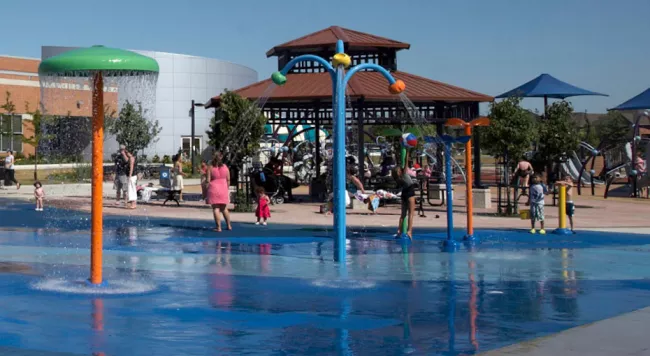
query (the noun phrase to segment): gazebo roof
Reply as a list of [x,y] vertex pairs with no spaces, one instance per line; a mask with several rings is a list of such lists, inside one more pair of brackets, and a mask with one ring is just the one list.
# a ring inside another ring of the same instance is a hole
[[319,48],[326,47],[330,48],[334,50],[338,40],[342,40],[346,46],[348,50],[375,48],[388,48],[397,50],[410,48],[410,44],[366,33],[352,30],[336,26],[332,26],[327,28],[301,37],[285,43],[275,46],[266,53],[267,57],[271,57],[285,50],[304,51],[312,51]]
[[[406,84],[405,93],[412,102],[487,102],[494,101],[493,97],[444,83],[403,72],[397,71],[391,73],[395,78],[403,80]],[[323,73],[310,73],[288,74],[286,85],[274,88],[269,97],[269,102],[308,102],[316,100],[331,101],[332,97],[332,85],[330,75],[324,71]],[[350,99],[357,99],[362,97],[368,101],[394,101],[398,100],[397,96],[389,93],[387,81],[379,72],[358,72],[351,79],[348,85],[347,94]],[[259,99],[272,83],[270,78],[233,91],[243,97],[254,100]],[[206,108],[218,106],[220,96],[215,96],[206,103]]]

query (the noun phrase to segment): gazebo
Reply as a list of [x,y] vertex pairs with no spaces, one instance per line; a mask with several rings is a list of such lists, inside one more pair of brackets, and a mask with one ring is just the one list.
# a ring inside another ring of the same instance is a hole
[[[330,59],[335,53],[335,47],[338,40],[344,41],[345,52],[351,56],[352,65],[363,63],[375,63],[390,71],[395,78],[406,82],[406,94],[419,110],[423,121],[441,126],[448,118],[460,118],[468,121],[479,116],[479,102],[493,102],[493,97],[398,70],[396,52],[410,48],[410,44],[374,35],[334,26],[325,29],[273,47],[266,53],[267,57],[277,57],[279,71],[292,59],[303,54],[313,54]],[[330,128],[332,123],[332,88],[330,75],[317,62],[303,62],[292,69],[287,76],[287,84],[273,89],[262,109],[268,118],[268,125],[308,125],[318,132],[323,128]],[[405,108],[402,102],[387,92],[385,80],[379,72],[359,72],[350,81],[347,90],[348,101],[346,126],[356,125],[360,143],[364,141],[364,125],[413,124],[412,120],[404,114]],[[267,79],[234,91],[238,94],[252,100],[256,100],[263,96],[272,83],[271,79]],[[205,108],[219,108],[220,96],[215,96],[205,104]],[[475,183],[480,187],[480,161],[477,153]],[[364,162],[364,146],[359,144],[359,162]],[[478,136],[475,136],[475,150],[478,150]],[[319,135],[315,135],[317,150],[319,146]],[[315,166],[320,168],[320,161]],[[318,152],[315,156],[320,159]],[[290,136],[297,132],[290,132]]]

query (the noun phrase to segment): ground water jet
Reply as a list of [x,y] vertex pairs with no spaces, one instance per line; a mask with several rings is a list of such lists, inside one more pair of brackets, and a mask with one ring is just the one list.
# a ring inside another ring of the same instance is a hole
[[[94,46],[89,48],[75,49],[47,59],[41,62],[39,66],[39,75],[42,91],[53,90],[64,90],[65,84],[77,82],[89,82],[92,95],[92,171],[91,242],[91,269],[88,283],[93,286],[102,286],[106,284],[102,277],[103,201],[103,172],[104,116],[105,104],[104,99],[105,85],[112,82],[118,84],[118,98],[121,86],[125,95],[132,94],[132,90],[138,93],[138,83],[155,87],[159,66],[155,59],[128,51],[100,46]],[[60,111],[59,102],[46,103],[48,107],[43,109],[44,113]],[[155,89],[150,97],[141,99],[151,99],[155,94]],[[123,94],[120,101],[124,102]]]

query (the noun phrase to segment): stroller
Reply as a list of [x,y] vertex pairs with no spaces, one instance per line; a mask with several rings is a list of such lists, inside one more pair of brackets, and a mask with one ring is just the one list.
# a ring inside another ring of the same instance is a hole
[[253,198],[255,198],[254,193],[256,187],[260,186],[264,188],[265,192],[270,199],[271,203],[276,205],[283,204],[285,200],[285,196],[286,192],[279,177],[274,174],[273,170],[267,167],[262,167],[260,162],[254,162],[250,175],[253,186]]

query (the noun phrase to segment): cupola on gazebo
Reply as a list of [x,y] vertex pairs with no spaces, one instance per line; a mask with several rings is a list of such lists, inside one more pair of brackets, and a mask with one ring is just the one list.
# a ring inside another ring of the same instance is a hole
[[[325,29],[273,47],[266,53],[267,57],[277,57],[279,71],[292,59],[303,54],[312,54],[330,59],[335,53],[337,40],[343,40],[346,54],[351,55],[352,65],[363,63],[375,63],[390,71],[394,78],[403,80],[406,84],[405,93],[420,111],[420,116],[429,123],[436,124],[444,123],[445,119],[455,117],[468,121],[479,116],[479,102],[492,102],[494,97],[397,70],[397,51],[410,49],[410,44],[374,35],[334,26]],[[300,125],[309,125],[318,132],[323,128],[331,128],[332,114],[332,88],[330,75],[316,62],[301,62],[288,73],[286,84],[274,89],[262,109],[268,118],[268,123],[274,125],[293,125],[294,129]],[[403,114],[405,109],[401,101],[386,91],[386,81],[379,72],[358,72],[350,81],[347,90],[348,103],[346,125],[356,125],[360,143],[364,141],[364,125],[412,124],[411,119]],[[234,91],[238,94],[255,101],[263,96],[272,79],[267,79]],[[216,95],[206,103],[205,108],[218,108],[220,97]],[[363,146],[359,144],[359,159],[363,161]],[[476,174],[476,183],[480,186],[480,174]],[[298,133],[290,132],[290,136]],[[475,169],[480,169],[479,163]]]

